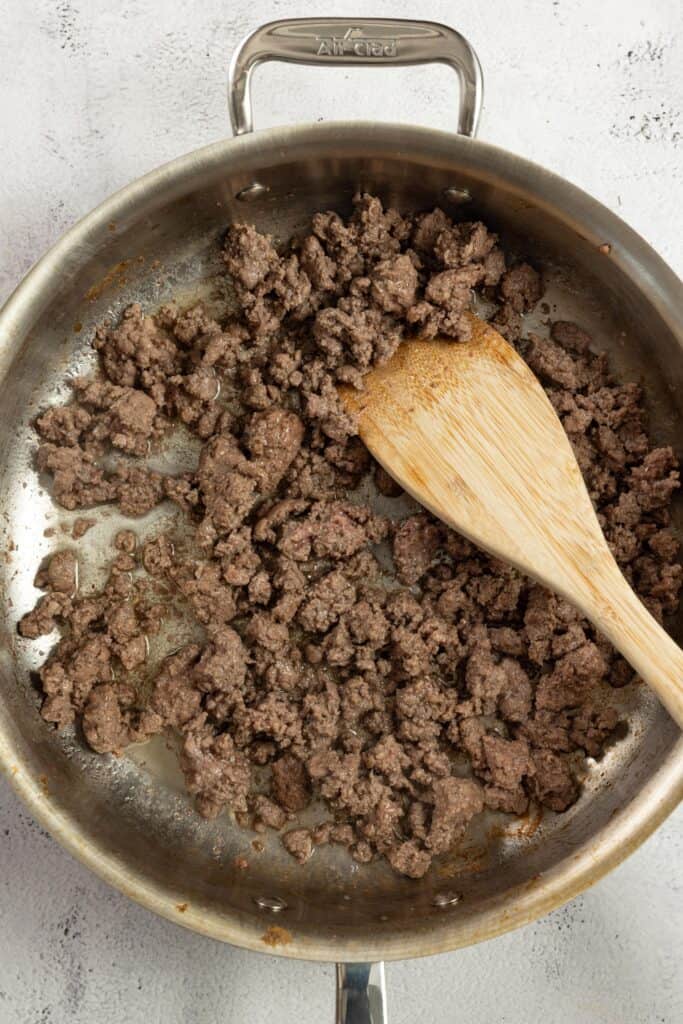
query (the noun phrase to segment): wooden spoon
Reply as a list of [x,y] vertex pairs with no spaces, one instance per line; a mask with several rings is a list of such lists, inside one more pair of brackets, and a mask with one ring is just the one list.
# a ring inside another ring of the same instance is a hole
[[380,464],[423,506],[487,551],[511,563],[571,601],[606,636],[657,694],[679,726],[683,727],[683,652],[640,602],[619,569],[603,535],[566,433],[541,385],[525,362],[494,328],[472,315],[472,338],[466,343],[424,340],[402,345],[389,362],[366,375],[362,392],[347,386],[339,388],[346,409],[358,416],[360,436]]

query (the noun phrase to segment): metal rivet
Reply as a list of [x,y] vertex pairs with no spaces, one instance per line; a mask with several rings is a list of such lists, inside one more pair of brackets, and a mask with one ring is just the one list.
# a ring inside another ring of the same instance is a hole
[[443,190],[443,194],[452,204],[461,205],[471,201],[472,197],[470,193],[467,189],[454,187],[448,187]]
[[462,900],[462,894],[451,892],[443,892],[435,895],[433,899],[433,905],[439,908],[444,908],[457,905]]
[[256,897],[254,901],[259,908],[274,913],[278,913],[288,908],[285,901],[278,897],[272,897],[264,896],[262,897]]
[[252,202],[270,192],[270,187],[257,182],[255,182],[236,193],[236,200],[243,202]]

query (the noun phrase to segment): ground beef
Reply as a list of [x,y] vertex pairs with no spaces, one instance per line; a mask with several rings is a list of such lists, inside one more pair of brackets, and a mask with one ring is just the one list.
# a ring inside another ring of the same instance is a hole
[[194,685],[192,672],[200,653],[200,646],[192,644],[185,647],[167,658],[156,678],[150,704],[151,708],[160,718],[164,726],[183,729],[194,721],[200,710],[201,702],[201,693]]
[[39,572],[35,580],[35,586],[54,592],[74,596],[78,583],[78,563],[75,553],[69,550],[64,550],[56,553],[51,557],[44,571]]
[[257,831],[267,828],[280,829],[285,825],[287,819],[287,815],[280,805],[261,793],[255,797],[254,802],[255,821],[254,826]]
[[431,825],[426,840],[427,847],[434,853],[442,853],[449,849],[462,835],[471,819],[483,810],[484,804],[481,786],[471,780],[451,776],[437,779],[432,785],[434,803]]
[[287,812],[297,812],[303,810],[308,804],[310,800],[310,786],[304,764],[299,760],[291,755],[286,754],[273,763],[271,789],[274,798]]
[[431,865],[432,857],[431,853],[426,850],[419,841],[413,839],[393,845],[386,853],[387,859],[396,872],[403,874],[411,878],[420,878],[425,874]]
[[[219,323],[198,307],[183,311],[169,305],[151,316],[136,305],[95,333],[101,373],[73,381],[73,401],[46,410],[36,419],[38,469],[51,476],[54,499],[68,510],[115,502],[125,516],[142,516],[161,501],[173,501],[186,523],[153,536],[119,531],[107,582],[101,592],[78,589],[78,545],[55,553],[35,576],[43,595],[18,624],[27,641],[59,629],[61,636],[40,671],[43,718],[61,728],[80,721],[86,741],[96,752],[114,754],[165,729],[180,734],[182,772],[200,813],[212,818],[226,808],[257,830],[278,829],[286,849],[302,864],[321,843],[341,844],[359,864],[380,856],[409,878],[424,876],[434,858],[457,845],[472,819],[485,809],[523,815],[531,802],[560,813],[578,799],[582,758],[599,758],[619,722],[609,697],[634,678],[628,666],[568,603],[483,553],[423,511],[392,520],[374,512],[364,499],[370,479],[387,499],[402,491],[369,457],[336,394],[339,381],[362,387],[362,376],[413,333],[464,339],[472,289],[495,305],[492,320],[537,372],[571,440],[611,548],[640,595],[659,618],[676,609],[682,579],[669,513],[679,474],[673,453],[648,442],[640,386],[615,382],[581,326],[557,319],[546,334],[523,336],[524,316],[542,296],[542,278],[526,261],[508,267],[496,236],[480,222],[454,222],[441,209],[406,217],[366,195],[356,197],[350,217],[317,213],[309,231],[282,248],[250,225],[231,225],[222,250],[239,309]],[[202,447],[195,468],[176,477],[153,470],[145,461],[175,421],[196,435]],[[196,619],[200,640],[170,649],[160,664],[149,665],[148,638],[157,633],[170,607]],[[294,820],[316,797],[325,800],[334,817],[304,829]],[[80,542],[94,519],[75,522],[71,538]]]
[[429,568],[439,550],[441,535],[439,527],[425,515],[416,515],[405,519],[396,530],[393,539],[393,560],[396,567],[398,577],[403,584],[410,585],[417,583]]
[[114,687],[108,684],[97,685],[90,693],[84,707],[82,723],[84,735],[92,749],[99,753],[117,753],[131,741],[123,717],[121,707]]
[[314,850],[314,844],[312,835],[309,830],[302,828],[298,828],[285,833],[282,838],[283,844],[287,850],[299,863],[303,863],[310,858]]
[[180,759],[180,764],[189,793],[195,794],[198,809],[203,816],[209,818],[216,817],[225,806],[236,812],[246,812],[248,795],[251,783],[251,770],[249,762],[244,753],[236,748],[233,738],[226,732],[215,737],[213,730],[205,725],[200,715],[198,728],[193,726],[186,736]]
[[172,540],[164,535],[145,541],[142,552],[142,561],[145,569],[151,576],[158,576],[169,570],[173,566],[174,546]]

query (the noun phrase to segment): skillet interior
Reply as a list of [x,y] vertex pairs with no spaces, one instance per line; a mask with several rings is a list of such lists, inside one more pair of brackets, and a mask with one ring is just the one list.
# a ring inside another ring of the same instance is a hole
[[[247,834],[224,817],[204,823],[190,807],[171,754],[160,742],[118,759],[91,754],[75,732],[55,733],[37,716],[40,700],[32,676],[51,643],[18,640],[16,621],[36,600],[32,579],[43,556],[71,540],[58,529],[76,516],[57,510],[32,468],[34,442],[29,424],[40,409],[67,396],[63,378],[83,372],[93,361],[88,347],[94,325],[136,299],[151,309],[173,296],[188,304],[199,297],[220,310],[230,299],[218,281],[217,243],[229,220],[246,219],[282,238],[304,225],[314,211],[331,207],[344,211],[359,186],[406,210],[442,205],[454,213],[449,187],[471,191],[466,217],[480,216],[543,269],[551,315],[574,318],[588,328],[625,378],[644,378],[656,439],[683,449],[682,339],[672,320],[679,283],[644,243],[609,212],[553,175],[482,143],[407,126],[331,125],[271,131],[213,146],[168,165],[118,194],[83,221],[41,262],[9,303],[0,322],[0,543],[6,557],[0,565],[0,584],[6,613],[0,626],[0,760],[36,815],[73,851],[113,884],[178,922],[240,945],[308,959],[368,960],[423,955],[476,941],[535,917],[588,885],[642,840],[677,801],[683,775],[683,744],[673,723],[643,687],[630,687],[617,696],[631,723],[628,735],[589,767],[582,797],[568,813],[519,826],[498,814],[483,822],[461,852],[441,859],[420,883],[396,876],[384,863],[361,868],[338,849],[322,848],[302,870],[271,834],[257,855]],[[93,552],[81,566],[84,586],[98,580],[97,562],[106,563],[109,539],[123,520],[104,508],[82,547]],[[195,452],[180,440],[162,463],[168,470],[192,460]],[[248,204],[234,197],[256,179],[271,190]],[[164,507],[139,521],[139,533],[157,530]],[[273,948],[262,939],[271,924],[283,928]],[[266,904],[275,899],[287,905],[276,914]],[[234,866],[237,855],[248,857],[248,870]],[[58,528],[52,537],[42,535],[47,524]],[[608,256],[597,248],[607,241],[612,247]]]

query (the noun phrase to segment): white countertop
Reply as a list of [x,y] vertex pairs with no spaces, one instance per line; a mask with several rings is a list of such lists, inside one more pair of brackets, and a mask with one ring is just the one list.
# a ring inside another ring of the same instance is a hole
[[[453,24],[475,44],[484,68],[486,96],[481,136],[555,170],[600,198],[647,238],[680,274],[683,269],[680,208],[683,195],[683,15],[674,0],[535,0],[456,4],[443,0],[312,4],[287,0],[252,0],[235,11],[229,0],[175,3],[158,0],[5,0],[0,48],[0,134],[3,156],[0,178],[0,301],[61,231],[116,188],[174,156],[230,134],[223,88],[232,47],[248,31],[269,19],[306,14],[423,17]],[[156,917],[111,890],[68,856],[32,821],[4,782],[0,787],[0,1024],[156,1024],[234,1022],[241,1024],[322,1024],[333,1019],[333,967],[270,959],[211,942]],[[390,1024],[536,1024],[671,1024],[683,1020],[683,973],[679,960],[683,937],[683,812],[679,809],[635,855],[593,889],[536,924],[480,946],[437,958],[388,966]],[[319,70],[270,64],[254,76],[256,126],[348,116],[409,121],[447,128],[454,124],[456,97],[453,73],[442,67],[387,72],[352,69]],[[391,74],[392,92],[381,89]]]

